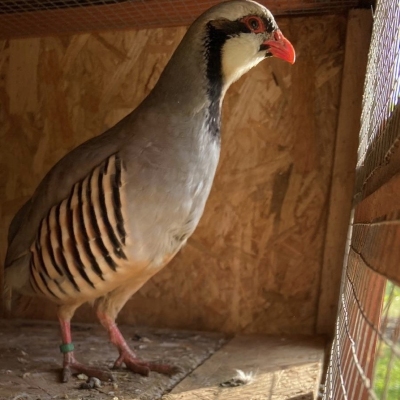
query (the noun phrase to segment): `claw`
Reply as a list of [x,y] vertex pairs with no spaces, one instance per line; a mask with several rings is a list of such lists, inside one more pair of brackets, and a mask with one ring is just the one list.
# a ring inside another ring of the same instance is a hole
[[118,349],[120,355],[114,364],[114,368],[119,368],[123,364],[125,364],[127,368],[134,372],[144,376],[148,376],[151,370],[152,371],[169,376],[181,371],[178,368],[165,364],[150,363],[139,360],[130,348],[123,337],[115,322],[115,319],[106,314],[101,312],[98,309],[97,314],[99,319],[102,324],[107,330],[109,334],[110,340]]
[[136,359],[129,358],[124,358],[123,362],[126,366],[129,369],[133,372],[139,374],[143,376],[149,376],[150,370],[151,369],[147,367],[146,363],[144,363]]
[[90,377],[94,377],[99,379],[104,382],[113,381],[115,380],[114,376],[113,376],[111,371],[107,368],[102,368],[87,366],[78,362],[70,363],[68,365],[64,365],[62,372],[62,382],[68,382],[72,374],[82,373]]
[[169,376],[171,376],[181,372],[181,369],[178,367],[166,364],[161,364],[149,363],[147,364],[150,370],[155,372]]
[[62,369],[62,381],[63,383],[67,383],[72,375],[71,369],[67,366]]
[[150,371],[152,371],[169,376],[171,376],[181,371],[179,368],[165,364],[150,363],[142,361],[138,359],[130,352],[122,352],[120,356],[114,364],[114,368],[118,368],[124,363],[128,369],[135,373],[145,376],[149,376]]

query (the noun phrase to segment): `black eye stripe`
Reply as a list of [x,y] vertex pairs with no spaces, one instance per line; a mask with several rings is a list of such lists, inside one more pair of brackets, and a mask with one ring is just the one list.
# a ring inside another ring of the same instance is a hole
[[251,32],[247,25],[241,21],[240,20],[236,21],[222,20],[216,20],[208,22],[208,25],[216,30],[216,32],[219,32],[227,37],[230,37],[238,35],[241,33],[249,33]]
[[216,32],[220,32],[225,38],[223,42],[227,39],[241,34],[242,33],[250,33],[254,31],[256,33],[262,33],[265,28],[265,32],[270,34],[274,32],[278,27],[274,19],[264,16],[250,16],[239,19],[241,20],[230,21],[226,19],[222,19],[210,21],[206,26],[214,28]]
[[265,26],[266,32],[271,33],[278,28],[274,20],[272,20],[269,18],[264,17],[263,20]]

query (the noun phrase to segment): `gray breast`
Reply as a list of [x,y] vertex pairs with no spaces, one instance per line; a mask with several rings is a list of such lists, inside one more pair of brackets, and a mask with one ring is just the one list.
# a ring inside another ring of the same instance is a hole
[[[140,153],[136,153],[130,160],[127,166],[129,173],[129,181],[127,187],[127,193],[130,222],[130,229],[133,243],[140,243],[140,248],[135,249],[134,257],[150,258],[158,266],[163,260],[165,255],[175,253],[185,242],[195,229],[203,213],[205,204],[208,197],[214,177],[219,157],[220,147],[218,141],[206,132],[204,118],[199,125],[191,124],[187,131],[166,132],[164,136],[160,137],[146,138],[140,145],[136,144],[134,150],[141,149]],[[132,155],[132,151],[126,149],[127,154]]]

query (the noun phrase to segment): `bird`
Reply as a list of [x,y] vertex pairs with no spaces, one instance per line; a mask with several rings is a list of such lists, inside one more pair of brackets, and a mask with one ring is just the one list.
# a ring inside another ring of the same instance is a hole
[[18,211],[10,224],[5,262],[5,294],[15,292],[26,295],[43,297],[57,305],[57,315],[61,330],[60,350],[63,355],[61,380],[66,383],[74,373],[81,373],[103,380],[114,379],[110,369],[82,364],[77,360],[71,333],[71,320],[77,308],[88,301],[93,305],[98,319],[108,332],[109,340],[117,347],[119,355],[113,367],[125,367],[146,377],[152,371],[168,375],[176,372],[176,366],[147,362],[139,358],[128,345],[115,322],[118,314],[129,298],[155,274],[168,264],[186,242],[198,224],[211,189],[219,158],[221,138],[221,104],[229,86],[262,60],[275,56],[293,65],[295,61],[295,49],[279,28],[271,12],[259,3],[249,0],[232,0],[215,5],[203,13],[192,23],[151,91],[133,111],[111,128],[76,147],[55,164],[40,182],[32,196]]

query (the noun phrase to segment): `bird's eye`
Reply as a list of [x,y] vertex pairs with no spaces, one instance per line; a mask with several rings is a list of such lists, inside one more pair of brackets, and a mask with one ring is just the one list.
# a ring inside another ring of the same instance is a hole
[[246,16],[241,20],[247,27],[251,32],[256,33],[261,33],[265,31],[265,27],[263,21],[260,17],[254,16]]
[[257,30],[259,27],[259,21],[255,18],[250,18],[248,21],[248,23],[253,30]]

